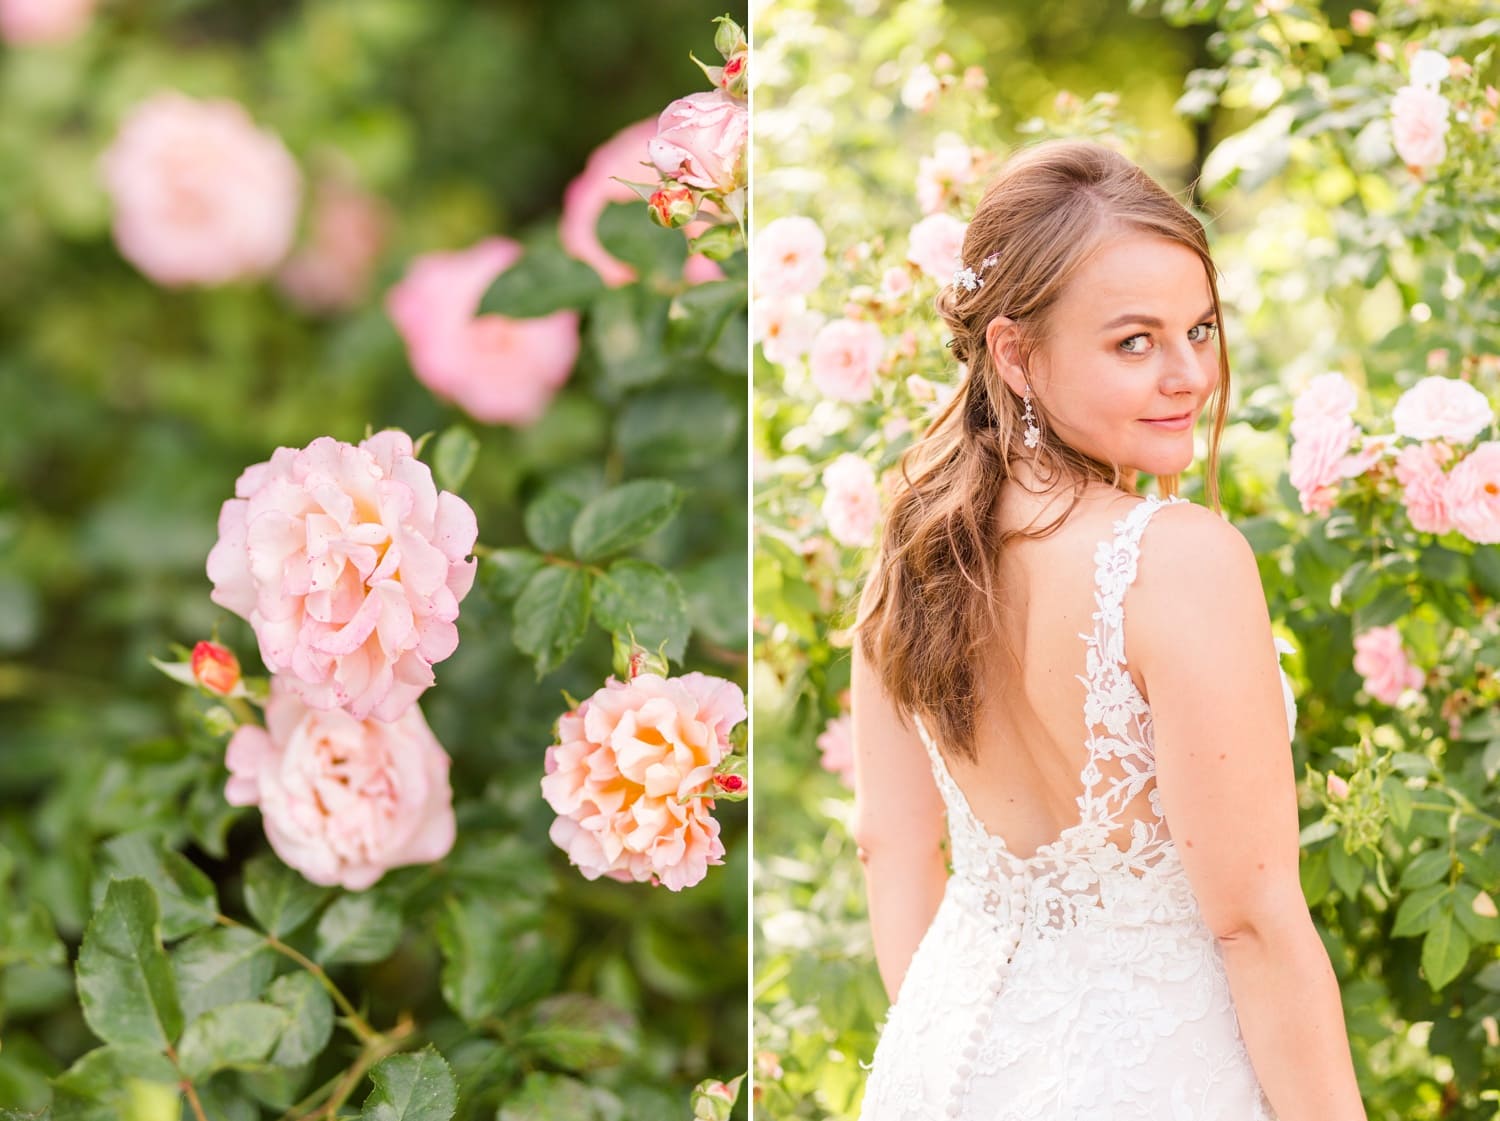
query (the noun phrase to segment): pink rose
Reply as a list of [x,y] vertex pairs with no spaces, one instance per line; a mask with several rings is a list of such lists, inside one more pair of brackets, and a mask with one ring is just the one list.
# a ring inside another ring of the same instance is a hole
[[1410,84],[1397,90],[1391,105],[1391,129],[1395,150],[1406,165],[1420,170],[1433,168],[1442,163],[1446,154],[1445,135],[1449,127],[1449,102],[1434,90]]
[[755,301],[753,319],[755,340],[761,343],[762,352],[767,361],[780,365],[785,365],[797,360],[808,352],[824,320],[821,313],[807,309],[803,297],[796,296],[783,299],[767,298]]
[[1331,508],[1336,497],[1336,484],[1345,477],[1346,453],[1359,430],[1351,421],[1311,417],[1293,424],[1302,428],[1294,436],[1289,463],[1289,478],[1297,492],[1305,513],[1325,513]]
[[[646,144],[657,132],[654,118],[627,126],[593,151],[580,174],[571,181],[564,192],[559,230],[562,246],[573,257],[591,266],[608,286],[617,287],[635,280],[635,269],[610,255],[598,240],[596,226],[603,211],[610,202],[631,202],[639,199],[635,192],[619,180],[644,183],[656,177],[647,157]],[[724,275],[716,263],[697,253],[687,258],[683,276],[691,284],[720,278]],[[692,238],[709,225],[702,221],[685,226],[684,234]]]
[[355,446],[323,436],[304,449],[278,448],[269,461],[247,468],[236,483],[236,497],[222,504],[218,541],[207,558],[213,601],[248,620],[255,631],[266,668],[285,677],[306,705],[319,709],[347,707],[355,719],[397,720],[433,681],[432,665],[447,658],[457,646],[459,604],[472,586],[477,562],[467,559],[478,536],[473,510],[457,495],[437,491],[427,466],[413,457],[412,441],[405,433],[387,429]]
[[854,788],[854,760],[852,738],[852,719],[847,713],[828,720],[823,732],[817,738],[816,743],[820,751],[820,765],[823,769],[839,776],[844,785]]
[[937,138],[934,152],[929,156],[920,157],[916,182],[916,192],[919,205],[924,214],[935,214],[956,199],[958,189],[973,182],[978,175],[978,159],[983,150],[971,147],[954,133],[943,133]]
[[1403,647],[1400,632],[1395,625],[1370,628],[1354,638],[1355,655],[1353,668],[1364,677],[1364,687],[1371,696],[1387,705],[1395,705],[1406,689],[1420,689],[1426,680],[1422,671],[1410,665]]
[[814,291],[824,278],[827,269],[825,235],[814,220],[799,216],[774,219],[756,233],[752,249],[753,283],[758,296],[775,298],[805,295]]
[[1350,420],[1357,405],[1357,396],[1354,386],[1340,373],[1327,373],[1311,379],[1306,388],[1294,401],[1291,430],[1294,436],[1305,428],[1316,427],[1318,422],[1325,419],[1345,422]]
[[1403,487],[1402,500],[1412,527],[1420,532],[1443,534],[1455,528],[1448,498],[1448,480],[1435,446],[1430,444],[1415,444],[1403,447],[1396,457],[1395,476]]
[[903,84],[900,95],[901,103],[913,111],[926,113],[931,111],[935,106],[942,88],[941,82],[927,63],[920,63],[910,73]]
[[833,399],[852,402],[866,401],[873,395],[874,377],[884,351],[884,338],[877,326],[866,321],[839,319],[825,324],[814,338],[809,357],[809,364],[814,382],[821,392]]
[[1422,379],[1400,396],[1391,415],[1396,434],[1414,440],[1446,439],[1460,444],[1467,443],[1493,424],[1495,415],[1484,394],[1467,382],[1454,378],[1431,376]]
[[897,299],[909,292],[913,286],[911,274],[908,268],[900,267],[890,267],[883,273],[881,284],[881,291],[884,296],[893,299]]
[[85,30],[92,18],[95,0],[0,0],[0,38],[13,46],[52,44],[60,44],[76,37]]
[[316,185],[308,241],[278,270],[277,286],[298,306],[311,314],[322,314],[341,311],[358,305],[366,295],[389,225],[388,211],[378,199],[335,177],[326,177]]
[[701,882],[710,864],[722,864],[723,848],[711,798],[692,797],[712,787],[715,768],[730,751],[729,733],[746,715],[742,690],[731,682],[696,672],[673,678],[642,672],[626,683],[613,679],[558,721],[558,742],[547,749],[541,791],[558,816],[549,835],[588,880],[606,875],[617,880],[660,883],[675,891]]
[[1329,773],[1326,779],[1326,789],[1330,798],[1336,800],[1342,800],[1348,797],[1349,791],[1348,783],[1342,777]]
[[464,251],[426,253],[413,261],[402,280],[387,294],[386,309],[406,342],[412,367],[418,379],[438,396],[455,402],[473,417],[484,422],[524,426],[538,419],[571,373],[580,349],[578,313],[565,310],[534,318],[512,319],[495,314],[475,315],[479,304],[490,284],[522,256],[521,244],[505,238],[490,238]]
[[290,249],[296,229],[301,189],[300,171],[277,136],[257,128],[241,106],[228,100],[198,101],[169,91],[154,96],[134,107],[102,159],[103,178],[114,207],[114,235],[121,254],[152,280],[165,286],[214,285],[268,274]]
[[1445,497],[1455,526],[1461,534],[1477,544],[1500,544],[1500,442],[1489,441],[1480,444],[1454,467],[1449,475]]
[[875,527],[879,516],[879,498],[874,470],[868,462],[859,456],[845,452],[824,469],[822,479],[826,494],[821,508],[831,536],[845,546],[864,547],[873,543]]
[[907,257],[927,275],[940,284],[947,284],[962,266],[961,256],[966,224],[949,214],[933,214],[917,222],[910,230]]
[[359,891],[371,886],[393,867],[435,861],[448,854],[456,837],[448,756],[432,734],[418,706],[411,704],[396,722],[363,721],[342,710],[319,711],[305,706],[285,678],[273,678],[265,728],[242,724],[228,743],[226,799],[232,805],[259,805],[268,841],[280,859],[313,883]]
[[647,142],[648,157],[662,175],[701,189],[731,192],[745,185],[745,149],[748,136],[748,106],[720,90],[694,93],[670,103],[658,118],[656,135]]

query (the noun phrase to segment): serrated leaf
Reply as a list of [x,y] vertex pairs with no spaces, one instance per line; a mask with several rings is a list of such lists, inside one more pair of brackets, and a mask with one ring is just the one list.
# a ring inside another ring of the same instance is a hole
[[583,505],[582,501],[571,493],[555,488],[548,488],[527,505],[523,518],[526,534],[536,548],[545,553],[561,553],[568,547],[570,530]]
[[580,560],[587,562],[617,553],[661,529],[674,517],[681,503],[681,490],[665,480],[637,479],[614,488],[596,497],[582,508],[571,528],[570,539],[574,555]]
[[531,318],[550,314],[560,310],[583,308],[605,289],[602,280],[592,267],[568,255],[555,241],[536,241],[528,245],[523,256],[493,281],[480,301],[479,314],[496,314],[511,318]]
[[[442,993],[449,1006],[470,1025],[503,1013],[552,989],[559,965],[554,945],[537,926],[536,910],[528,904],[467,895],[461,899],[450,895],[438,915],[436,933],[444,961],[441,977]],[[494,952],[496,946],[505,946],[505,953]]]
[[632,634],[637,644],[651,652],[664,647],[665,657],[675,662],[682,658],[690,631],[685,595],[671,574],[654,565],[633,559],[623,559],[613,563],[605,575],[593,579],[592,606],[597,622],[616,635]]
[[1448,906],[1439,909],[1424,939],[1421,955],[1422,968],[1433,991],[1439,991],[1456,977],[1466,962],[1471,946],[1469,937],[1456,920],[1452,908]]
[[522,548],[496,548],[487,553],[480,562],[480,577],[488,593],[497,600],[509,600],[518,595],[528,580],[544,565],[544,558],[533,550]]
[[[160,907],[162,937],[170,941],[214,924],[218,903],[214,886],[209,877],[179,853],[167,847],[160,834],[142,830],[118,835],[105,843],[101,879],[139,877],[151,884]],[[103,897],[103,890],[97,890],[96,901]]]
[[191,1020],[216,1005],[258,999],[276,968],[276,955],[258,933],[242,927],[221,927],[195,935],[174,948],[171,958],[185,1018]]
[[179,1080],[177,1073],[164,1055],[150,1048],[125,1045],[108,1045],[87,1052],[53,1080],[54,1087],[59,1091],[87,1101],[109,1103],[117,1102],[126,1079],[137,1079],[175,1086]]
[[417,1053],[392,1055],[379,1063],[369,1072],[374,1088],[365,1101],[360,1117],[362,1121],[450,1121],[457,1108],[457,1091],[452,1072],[446,1060],[429,1044]]
[[394,901],[375,890],[362,893],[341,895],[321,916],[316,927],[316,947],[314,956],[319,963],[325,965],[339,962],[368,963],[384,960],[395,950],[402,932],[402,916]]
[[560,566],[548,566],[537,572],[525,585],[515,604],[513,640],[517,648],[534,659],[539,679],[561,664],[582,639],[587,627],[590,605],[589,577],[582,569]]
[[156,894],[145,879],[133,877],[111,881],[103,902],[86,927],[76,966],[77,986],[83,1017],[95,1035],[106,1042],[126,1046],[144,1046],[162,1050],[175,1042],[183,1027],[183,1014],[171,965],[161,941]]
[[1446,884],[1436,884],[1417,889],[1401,901],[1398,907],[1392,931],[1393,936],[1402,937],[1420,934],[1430,929],[1436,918],[1441,900],[1450,893]]
[[313,885],[270,854],[260,854],[245,864],[243,889],[247,909],[264,930],[279,937],[292,933],[305,923],[330,894],[328,889]]
[[263,1065],[288,1021],[286,1009],[258,1002],[237,1002],[213,1007],[187,1025],[183,1032],[178,1052],[180,1066],[187,1077],[196,1082],[221,1069],[250,1069]]
[[432,457],[433,473],[439,489],[457,493],[462,487],[476,462],[479,449],[478,441],[468,429],[461,425],[452,425],[441,434],[435,444]]
[[334,1013],[331,998],[318,980],[304,970],[278,977],[265,992],[265,1001],[284,1010],[288,1019],[268,1060],[274,1066],[295,1066],[309,1062],[318,1056],[328,1044],[334,1023]]

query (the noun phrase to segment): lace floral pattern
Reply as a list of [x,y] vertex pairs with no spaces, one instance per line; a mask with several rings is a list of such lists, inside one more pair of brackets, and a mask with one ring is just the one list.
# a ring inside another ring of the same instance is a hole
[[[1096,551],[1094,631],[1086,635],[1084,716],[1089,758],[1080,775],[1079,822],[1023,860],[979,822],[921,722],[917,725],[947,810],[953,870],[935,919],[917,949],[876,1050],[860,1121],[1273,1121],[1243,1046],[1217,942],[1204,923],[1171,839],[1156,790],[1151,712],[1124,667],[1123,600],[1135,576],[1142,532],[1162,500],[1148,497],[1115,525],[1113,537]],[[1289,687],[1286,694],[1289,728],[1295,716]]]

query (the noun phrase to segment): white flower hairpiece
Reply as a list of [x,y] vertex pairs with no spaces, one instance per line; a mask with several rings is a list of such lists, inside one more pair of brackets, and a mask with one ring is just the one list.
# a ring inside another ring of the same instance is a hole
[[952,282],[955,287],[959,287],[970,292],[982,287],[984,270],[995,264],[999,257],[998,252],[989,255],[982,260],[977,271],[971,267],[962,267],[954,273]]

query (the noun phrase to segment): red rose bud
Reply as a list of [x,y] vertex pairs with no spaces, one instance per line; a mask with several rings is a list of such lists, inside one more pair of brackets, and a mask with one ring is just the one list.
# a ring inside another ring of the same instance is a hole
[[193,676],[200,685],[212,692],[226,696],[233,692],[240,680],[241,673],[240,666],[234,654],[224,646],[209,641],[200,641],[194,647],[191,657],[191,665]]
[[746,781],[742,776],[734,774],[716,774],[713,780],[716,786],[727,793],[738,793],[743,791],[747,785]]
[[691,189],[679,186],[659,189],[651,195],[648,204],[653,221],[666,228],[679,228],[689,223],[698,212],[698,204]]
[[727,59],[724,66],[720,68],[717,83],[726,93],[736,97],[743,97],[747,89],[747,52],[742,52]]

